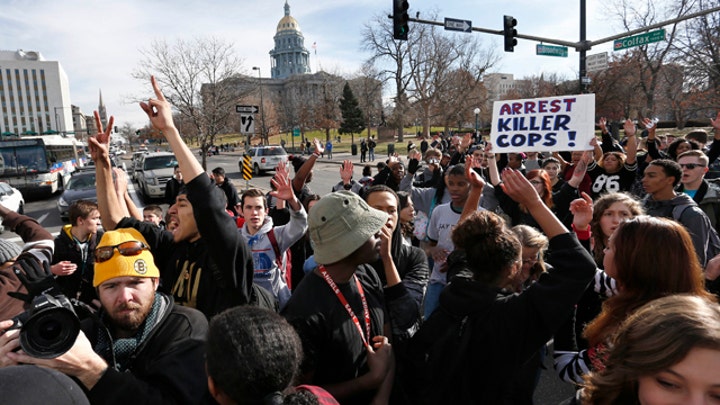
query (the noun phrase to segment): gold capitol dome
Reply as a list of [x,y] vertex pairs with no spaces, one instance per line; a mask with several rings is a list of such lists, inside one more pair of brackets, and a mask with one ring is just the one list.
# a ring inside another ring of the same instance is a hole
[[285,7],[285,14],[283,18],[278,23],[276,32],[279,33],[283,31],[301,31],[299,24],[296,19],[289,14],[290,12],[289,5],[286,0]]

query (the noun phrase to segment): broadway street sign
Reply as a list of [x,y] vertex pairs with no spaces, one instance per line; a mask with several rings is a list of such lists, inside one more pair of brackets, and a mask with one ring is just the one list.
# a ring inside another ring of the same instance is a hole
[[657,42],[664,41],[666,37],[665,29],[659,29],[661,30],[651,31],[646,33],[615,40],[613,48],[614,51],[645,45],[651,43]]
[[568,47],[539,44],[536,47],[536,55],[552,56],[563,57],[568,57]]

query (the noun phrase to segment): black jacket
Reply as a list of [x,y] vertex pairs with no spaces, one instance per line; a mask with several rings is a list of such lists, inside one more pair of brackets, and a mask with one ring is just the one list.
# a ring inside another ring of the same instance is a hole
[[[164,302],[156,324],[151,333],[136,350],[133,359],[126,372],[115,371],[112,356],[103,356],[110,366],[101,378],[87,394],[91,404],[117,404],[121,405],[160,404],[199,404],[208,402],[207,378],[205,371],[204,346],[208,329],[208,322],[201,313],[192,309],[174,305],[172,298],[162,294],[157,294]],[[105,333],[109,337],[109,331],[95,321],[89,319],[83,322],[83,330],[95,348],[99,333]]]
[[228,210],[232,211],[235,216],[237,216],[236,205],[240,203],[240,200],[236,188],[232,185],[227,177],[222,181],[224,182],[217,186],[223,191],[227,200],[227,204],[226,206]]
[[105,231],[100,230],[94,235],[90,235],[88,241],[87,255],[84,261],[80,248],[70,233],[71,225],[66,225],[59,233],[55,240],[55,248],[52,261],[52,265],[62,261],[69,261],[77,265],[77,270],[69,275],[56,277],[56,282],[61,288],[64,294],[69,298],[77,298],[87,304],[92,305],[92,301],[97,298],[97,293],[93,286],[94,268],[94,252]]
[[167,204],[171,205],[175,204],[177,195],[184,184],[182,181],[179,181],[173,177],[169,180],[168,180],[166,184],[165,195],[164,199]]
[[[550,248],[553,252],[552,269],[541,275],[538,281],[519,294],[512,294],[467,278],[457,277],[452,280],[440,295],[440,306],[424,324],[411,341],[410,348],[413,359],[420,359],[415,368],[417,403],[440,403],[433,399],[441,398],[444,403],[500,404],[510,402],[513,394],[512,377],[552,336],[571,314],[575,305],[595,273],[595,262],[572,234],[562,234],[550,239]],[[470,333],[469,342],[465,352],[458,353],[458,347],[443,347],[441,357],[446,358],[459,357],[459,368],[452,370],[434,370],[422,365],[432,364],[425,362],[424,355],[436,340],[438,332],[434,325],[452,322],[465,316],[470,316],[464,333]],[[450,384],[442,387],[436,385],[448,375],[458,375]],[[461,274],[465,271],[452,271]]]
[[[191,306],[201,311],[209,318],[222,311],[231,307],[250,303],[253,292],[253,263],[246,243],[237,228],[234,219],[225,212],[225,198],[207,175],[203,174],[186,184],[188,191],[187,197],[193,207],[194,216],[201,238],[195,242],[183,241],[175,243],[171,232],[163,230],[152,224],[142,222],[132,218],[124,218],[116,228],[132,227],[140,231],[147,240],[161,274],[161,291],[170,294],[179,305]],[[196,282],[200,282],[195,296],[194,292]],[[181,285],[175,285],[179,279]]]

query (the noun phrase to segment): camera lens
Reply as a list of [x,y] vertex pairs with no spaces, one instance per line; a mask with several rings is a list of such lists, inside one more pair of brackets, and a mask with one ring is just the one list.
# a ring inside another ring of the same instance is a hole
[[30,355],[37,358],[54,358],[60,356],[71,348],[75,341],[79,332],[80,328],[79,320],[72,310],[62,307],[53,307],[44,309],[34,313],[23,327],[21,332],[20,339],[21,346],[24,351]]
[[62,332],[62,327],[56,320],[52,319],[48,319],[44,324],[38,326],[38,334],[42,339],[46,341],[50,341],[55,340],[59,338]]

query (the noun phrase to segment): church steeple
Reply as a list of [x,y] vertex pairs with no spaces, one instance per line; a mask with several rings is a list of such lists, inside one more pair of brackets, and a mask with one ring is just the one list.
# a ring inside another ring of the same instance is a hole
[[105,128],[107,124],[107,113],[106,108],[103,101],[102,94],[101,90],[99,90],[99,97],[98,112],[103,128]]

